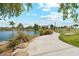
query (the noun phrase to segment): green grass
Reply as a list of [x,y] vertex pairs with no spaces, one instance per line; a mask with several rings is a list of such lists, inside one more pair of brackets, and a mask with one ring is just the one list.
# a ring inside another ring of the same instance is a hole
[[61,40],[65,42],[74,46],[79,47],[79,33],[77,33],[73,35],[68,35],[70,36],[63,34],[65,33],[61,33],[59,37],[60,39]]

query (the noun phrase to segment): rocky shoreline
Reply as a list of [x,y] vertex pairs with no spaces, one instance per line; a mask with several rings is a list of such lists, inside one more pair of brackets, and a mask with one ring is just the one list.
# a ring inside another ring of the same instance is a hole
[[0,41],[0,46],[8,43],[10,41]]
[[[30,42],[24,42],[26,43],[21,43],[13,48],[14,49],[11,49],[6,52],[1,53],[0,55],[3,56],[1,55],[6,56],[28,56],[29,54],[25,49],[26,47],[27,49],[27,47],[29,43]],[[0,44],[1,47],[9,43],[9,41],[1,41]],[[9,51],[12,50],[14,51]],[[8,52],[9,52],[9,53],[8,54]]]

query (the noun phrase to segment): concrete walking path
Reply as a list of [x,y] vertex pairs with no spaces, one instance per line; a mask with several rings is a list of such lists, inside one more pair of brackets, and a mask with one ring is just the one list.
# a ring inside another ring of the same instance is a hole
[[50,56],[54,56],[55,55],[56,56],[61,55],[59,56],[66,55],[79,55],[79,48],[75,47],[63,42],[60,40],[58,39],[60,38],[58,38],[60,34],[55,32],[54,33],[50,35],[46,35],[35,38],[34,38],[32,42],[30,42],[30,43],[26,50],[28,51],[29,55],[37,56],[41,56],[45,55]]

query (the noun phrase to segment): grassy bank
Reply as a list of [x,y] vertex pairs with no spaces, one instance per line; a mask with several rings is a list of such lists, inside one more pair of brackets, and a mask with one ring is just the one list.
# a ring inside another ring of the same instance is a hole
[[74,35],[65,35],[65,33],[61,33],[59,37],[61,41],[63,41],[74,46],[79,47],[79,33],[75,33]]
[[[10,39],[8,43],[0,46],[0,54],[5,55],[9,55],[14,51],[14,47],[15,47],[20,44],[24,43],[28,43],[32,40],[33,36],[24,34],[25,33],[19,32],[17,36],[13,38]],[[9,52],[9,53],[8,54],[8,52]]]

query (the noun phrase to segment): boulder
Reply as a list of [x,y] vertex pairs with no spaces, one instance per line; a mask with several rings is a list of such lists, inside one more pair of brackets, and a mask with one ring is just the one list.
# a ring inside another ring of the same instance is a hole
[[20,44],[15,47],[14,46],[14,50],[19,49],[23,49],[27,47],[28,46],[28,42],[26,43],[22,43]]
[[27,49],[18,49],[14,50],[14,52],[10,55],[13,56],[28,56],[30,54],[25,50]]
[[9,41],[1,41],[0,44],[1,45],[7,44]]

